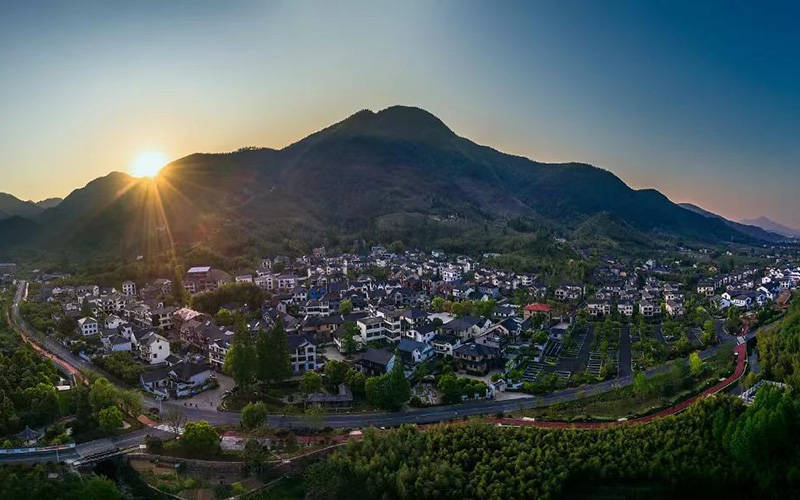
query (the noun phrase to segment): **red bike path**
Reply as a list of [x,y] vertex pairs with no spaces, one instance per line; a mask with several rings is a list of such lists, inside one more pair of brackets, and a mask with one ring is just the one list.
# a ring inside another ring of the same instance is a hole
[[609,422],[570,422],[546,421],[512,418],[488,418],[491,422],[504,425],[519,426],[532,426],[546,428],[598,429],[621,425],[629,425],[646,423],[679,413],[701,399],[707,397],[723,390],[735,382],[744,374],[747,357],[746,344],[737,344],[734,349],[737,359],[737,365],[732,375],[700,393],[674,406],[646,416],[635,419]]

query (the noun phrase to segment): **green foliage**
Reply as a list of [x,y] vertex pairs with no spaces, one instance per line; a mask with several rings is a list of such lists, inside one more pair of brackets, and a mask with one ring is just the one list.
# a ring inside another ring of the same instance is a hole
[[130,352],[115,352],[106,356],[96,357],[93,361],[97,366],[126,383],[133,386],[139,386],[140,377],[144,370],[143,366],[135,361]]
[[747,469],[739,466],[727,454],[720,440],[713,434],[712,417],[717,409],[723,408],[738,411],[730,398],[701,401],[679,416],[660,420],[645,425],[619,426],[598,430],[519,428],[503,428],[479,423],[443,426],[422,430],[409,426],[382,433],[366,431],[362,440],[350,442],[345,448],[307,470],[306,485],[308,498],[558,498],[564,495],[564,487],[573,480],[581,484],[593,481],[643,482],[671,487],[700,484],[707,488],[725,485],[737,492],[739,486],[748,482],[750,475],[760,474],[763,467]]
[[291,364],[286,334],[282,323],[279,319],[274,326],[268,331],[260,331],[258,337],[256,345],[256,362],[257,364],[256,375],[260,381],[268,383],[274,383],[282,381],[291,375]]
[[465,377],[458,377],[453,374],[445,374],[440,377],[437,383],[437,387],[441,393],[443,402],[447,404],[460,403],[464,398],[468,399],[485,397],[487,389],[486,383]]
[[215,290],[197,294],[192,297],[192,307],[201,312],[211,315],[216,314],[224,306],[231,303],[243,306],[247,306],[251,311],[255,311],[259,309],[266,298],[266,293],[257,286],[252,283],[229,283]]
[[349,314],[353,311],[353,306],[352,301],[348,299],[345,299],[340,302],[339,307],[339,312],[344,315]]
[[696,377],[702,374],[704,367],[704,363],[700,357],[699,352],[694,351],[690,354],[688,362],[689,362],[689,369],[691,374]]
[[[38,465],[33,467],[27,467],[8,466],[0,468],[0,484],[2,484],[2,497],[6,500],[58,499],[69,500],[121,500],[123,497],[111,480],[101,477],[92,475],[83,477],[60,467],[53,465],[44,466]],[[56,479],[47,478],[52,471],[58,475]]]
[[308,394],[321,391],[322,389],[322,377],[315,372],[311,371],[306,371],[301,377],[300,384],[300,388],[303,393]]
[[777,485],[785,486],[786,481],[800,484],[800,452],[796,444],[796,436],[800,429],[800,407],[790,394],[769,386],[764,386],[758,390],[754,403],[739,415],[721,408],[714,414],[714,423],[716,435],[721,438],[724,445],[737,462],[758,471],[756,479],[763,488],[773,488]]
[[799,300],[795,300],[789,313],[780,326],[767,329],[758,335],[758,344],[760,360],[767,379],[782,381],[791,385],[795,391],[800,391],[800,308],[795,304],[800,304]]
[[120,428],[123,424],[123,415],[119,408],[115,406],[110,406],[103,409],[98,412],[98,423],[103,429],[108,431]]
[[232,376],[238,386],[245,388],[252,383],[260,366],[257,368],[257,352],[256,348],[253,344],[251,335],[244,324],[240,323],[236,327],[231,345],[227,353],[223,367],[224,371]]
[[378,377],[371,377],[366,380],[365,387],[366,396],[369,402],[378,407],[389,410],[398,410],[410,397],[410,385],[403,372],[403,366],[400,360],[397,358],[391,371]]
[[265,420],[268,414],[268,410],[265,402],[249,403],[243,407],[241,417],[243,426],[248,429],[252,429],[261,425]]
[[326,382],[330,390],[345,382],[345,378],[350,367],[344,362],[336,360],[329,360],[325,366]]
[[181,445],[187,452],[195,454],[201,457],[215,455],[219,452],[219,436],[216,430],[208,422],[202,421],[197,422],[187,422],[180,440]]

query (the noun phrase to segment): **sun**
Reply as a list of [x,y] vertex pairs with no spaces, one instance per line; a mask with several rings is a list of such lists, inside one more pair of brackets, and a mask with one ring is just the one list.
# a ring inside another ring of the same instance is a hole
[[165,154],[155,151],[146,151],[138,154],[132,161],[129,169],[131,174],[136,177],[147,177],[154,178],[162,168],[169,161]]

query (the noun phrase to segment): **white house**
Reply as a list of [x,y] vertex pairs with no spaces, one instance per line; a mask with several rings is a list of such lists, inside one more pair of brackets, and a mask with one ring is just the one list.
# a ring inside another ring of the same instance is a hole
[[99,333],[99,323],[95,318],[91,317],[86,317],[78,320],[78,324],[81,334],[85,336],[95,335]]
[[152,331],[150,331],[139,338],[132,337],[132,342],[137,346],[139,358],[151,364],[156,364],[163,363],[170,354],[170,346],[168,340]]
[[136,284],[132,281],[124,281],[122,284],[122,293],[127,296],[132,297],[136,295]]

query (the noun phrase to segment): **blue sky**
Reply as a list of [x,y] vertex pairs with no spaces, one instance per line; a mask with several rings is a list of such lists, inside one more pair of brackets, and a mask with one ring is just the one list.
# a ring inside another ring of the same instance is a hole
[[197,151],[224,151],[251,145],[281,147],[358,110],[399,104],[418,105],[441,117],[456,133],[496,148],[543,161],[584,161],[610,170],[634,187],[656,187],[675,201],[690,201],[733,218],[763,215],[800,227],[800,139],[800,32],[796,25],[800,8],[793,3],[681,2],[473,2],[469,1],[391,2],[97,2],[83,1],[0,5],[0,190],[25,198],[60,196],[111,170],[126,170],[138,152],[156,150],[175,158]]

